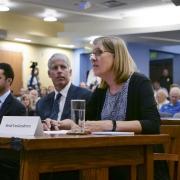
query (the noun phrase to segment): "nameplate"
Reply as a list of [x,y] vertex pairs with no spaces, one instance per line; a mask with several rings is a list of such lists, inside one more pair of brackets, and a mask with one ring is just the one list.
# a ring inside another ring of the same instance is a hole
[[40,117],[38,116],[3,116],[2,123],[1,121],[0,128],[0,135],[11,136],[42,136],[43,134],[43,129]]

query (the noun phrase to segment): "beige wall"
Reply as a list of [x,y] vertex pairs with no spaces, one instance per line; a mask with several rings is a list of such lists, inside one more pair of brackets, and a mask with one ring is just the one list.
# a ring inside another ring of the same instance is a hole
[[[40,80],[42,86],[47,86],[52,84],[51,80],[48,76],[47,71],[48,71],[47,64],[48,58],[54,53],[58,53],[58,52],[66,54],[70,59],[71,61],[73,58],[73,51],[69,50],[44,46],[36,45],[31,45],[27,44],[10,42],[6,41],[0,41],[0,49],[3,50],[13,51],[17,52],[21,52],[23,57],[23,67],[22,71],[23,77],[23,86],[26,87],[27,85],[28,80],[30,76],[31,72],[30,66],[32,61],[34,61],[38,62],[39,72],[40,72],[39,76]],[[74,68],[72,60],[71,63]]]

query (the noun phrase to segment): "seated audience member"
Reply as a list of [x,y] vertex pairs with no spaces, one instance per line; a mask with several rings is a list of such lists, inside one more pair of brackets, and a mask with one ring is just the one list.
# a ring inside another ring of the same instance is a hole
[[[14,73],[12,68],[9,64],[5,63],[0,63],[0,123],[1,121],[3,116],[21,116],[25,115],[25,108],[21,102],[14,97],[11,93],[11,92],[10,88],[14,78]],[[19,161],[16,160],[16,157],[8,155],[8,150],[0,149],[0,179],[3,180],[17,180],[18,173]]]
[[169,100],[167,99],[168,97],[168,93],[166,89],[162,88],[160,89],[156,92],[155,98],[157,103],[158,110],[159,109],[163,106],[162,105],[169,103]]
[[170,102],[169,103],[162,106],[160,110],[160,113],[166,113],[171,114],[171,117],[175,116],[173,115],[180,112],[180,88],[178,87],[172,87],[170,90],[169,96],[170,100]]
[[16,98],[20,101],[21,101],[22,96],[27,93],[28,93],[28,89],[24,88],[21,88],[19,94],[20,95]]
[[[62,120],[71,118],[71,99],[83,99],[87,101],[88,101],[91,95],[91,91],[88,90],[84,88],[78,87],[72,84],[70,80],[72,70],[71,69],[70,62],[68,58],[68,57],[63,54],[55,54],[49,59],[48,64],[48,74],[50,78],[51,78],[55,88],[55,91],[40,99],[37,104],[36,109],[37,115],[39,115],[40,116],[42,120],[46,120],[50,126],[49,121],[57,123],[56,122],[56,120]],[[44,125],[45,130],[50,129],[50,127],[48,127],[46,123],[43,123]],[[55,109],[53,106],[56,103],[55,102],[58,104]]]
[[[125,43],[119,37],[101,37],[94,40],[93,45],[93,52],[91,58],[94,74],[102,79],[100,86],[93,92],[87,108],[86,123],[86,129],[90,131],[132,131],[138,134],[155,134],[160,132],[160,117],[157,108],[151,83],[149,79],[136,71],[136,66],[126,47]],[[123,167],[112,167],[109,171],[109,180],[130,180],[129,174],[130,176],[129,168]],[[155,180],[167,180],[169,179],[167,163],[163,162],[155,162]],[[161,152],[160,146],[154,146],[155,152]]]
[[48,91],[46,87],[41,87],[40,90],[40,97],[43,97],[47,95],[48,93]]
[[159,81],[154,81],[152,85],[153,85],[154,94],[156,94],[156,93],[160,88],[161,90],[161,87]]
[[26,110],[26,116],[34,116],[35,114],[35,110],[32,109],[32,104],[31,99],[29,94],[24,94],[21,99],[22,104],[25,106]]
[[40,98],[39,95],[38,91],[36,89],[32,89],[32,91],[31,89],[29,93],[31,101],[31,107],[33,111],[34,109],[34,112],[36,108],[36,104]]

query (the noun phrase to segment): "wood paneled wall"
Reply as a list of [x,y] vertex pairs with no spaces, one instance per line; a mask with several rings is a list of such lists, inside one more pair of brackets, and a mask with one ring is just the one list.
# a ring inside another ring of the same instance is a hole
[[11,90],[12,90],[14,95],[18,95],[21,87],[23,86],[22,77],[22,62],[23,58],[22,57],[22,53],[20,52],[14,52],[10,51],[0,50],[0,62],[2,62],[9,63],[12,67],[14,71],[15,76],[12,86],[11,85]]

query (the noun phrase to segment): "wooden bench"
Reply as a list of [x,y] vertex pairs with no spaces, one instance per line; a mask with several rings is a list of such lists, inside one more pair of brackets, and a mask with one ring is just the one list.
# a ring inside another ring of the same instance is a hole
[[[169,134],[170,138],[170,139],[169,143],[165,144],[165,153],[154,153],[154,160],[167,160],[169,165],[169,169],[170,175],[171,180],[180,180],[180,124],[176,126],[172,120],[166,120],[168,121],[161,120],[163,121],[161,125],[160,130],[162,134]],[[180,121],[177,122],[180,123]],[[173,125],[170,124],[173,123]]]

